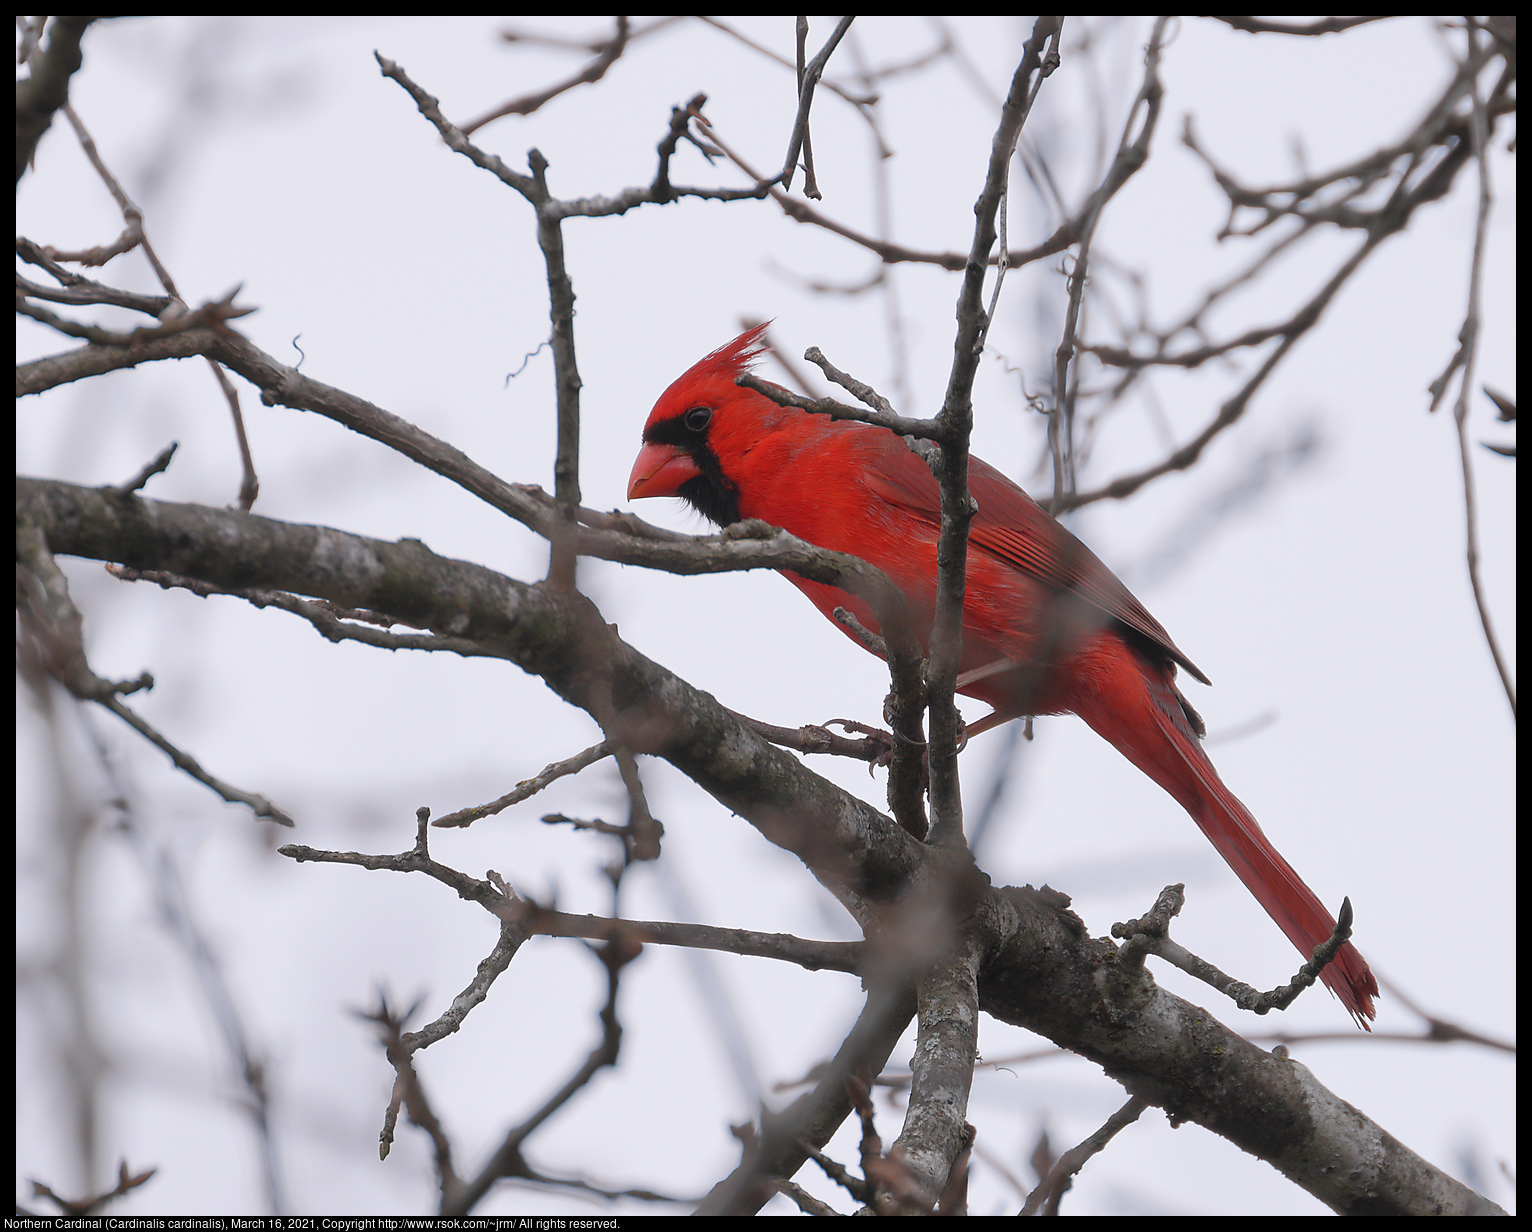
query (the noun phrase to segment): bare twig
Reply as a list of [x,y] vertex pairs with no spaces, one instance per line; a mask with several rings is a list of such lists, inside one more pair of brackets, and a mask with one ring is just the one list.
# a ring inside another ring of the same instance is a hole
[[1136,1096],[1131,1098],[1097,1130],[1081,1143],[1058,1158],[1049,1169],[1038,1186],[1029,1194],[1020,1215],[1057,1214],[1060,1200],[1071,1185],[1073,1178],[1093,1156],[1100,1153],[1121,1130],[1136,1121],[1149,1104],[1146,1100]]
[[[726,34],[752,50],[786,68],[795,69],[793,61],[773,51],[769,48],[757,42],[737,29],[714,17],[701,15],[696,19],[713,27]],[[831,90],[853,106],[861,106],[870,101],[866,96],[858,96],[832,80],[824,80],[822,83],[825,88]]]
[[267,818],[281,825],[290,827],[296,824],[292,818],[263,795],[247,792],[223,781],[206,771],[197,760],[170,741],[148,722],[127,707],[115,696],[91,698],[116,715],[168,755],[177,768],[205,785],[227,802],[247,806],[256,818]]
[[1058,514],[1074,490],[1073,448],[1072,435],[1078,379],[1070,380],[1078,343],[1077,334],[1084,297],[1091,245],[1104,206],[1147,160],[1161,109],[1163,89],[1157,70],[1170,18],[1157,17],[1145,52],[1143,81],[1129,111],[1115,156],[1097,191],[1092,194],[1090,212],[1085,216],[1068,284],[1067,304],[1062,336],[1054,356],[1054,406],[1049,418],[1048,439],[1053,461],[1053,494],[1049,509]]
[[1184,884],[1166,886],[1150,913],[1141,919],[1114,924],[1111,935],[1125,941],[1119,952],[1119,960],[1131,967],[1140,967],[1146,954],[1154,954],[1228,996],[1240,1008],[1261,1015],[1288,1008],[1305,989],[1312,987],[1352,935],[1353,913],[1349,898],[1343,900],[1332,935],[1314,949],[1311,957],[1288,983],[1264,993],[1234,978],[1169,938],[1169,922],[1184,906]]
[[513,791],[493,801],[436,818],[432,824],[437,828],[465,827],[476,821],[524,801],[562,777],[574,774],[611,755],[612,748],[610,740],[604,740],[569,758],[552,763],[531,779],[520,782]]
[[695,1209],[698,1215],[752,1214],[777,1191],[773,1178],[792,1176],[815,1149],[822,1149],[856,1105],[847,1078],[864,1068],[871,1073],[880,1072],[916,1010],[913,990],[889,989],[874,985],[856,1023],[829,1064],[824,1067],[815,1085],[781,1113],[762,1117],[761,1133],[739,1167],[715,1186]]
[[[464,134],[470,134],[496,119],[511,115],[529,115],[557,96],[579,85],[594,83],[600,80],[622,54],[633,34],[627,16],[617,16],[614,36],[593,49],[597,52],[595,59],[581,71],[565,81],[508,102],[461,126]],[[646,29],[653,29],[664,23],[655,23]],[[518,40],[502,35],[508,42]]]
[[[97,703],[112,712],[171,757],[176,766],[229,802],[248,806],[256,817],[264,817],[290,827],[293,819],[263,796],[238,789],[209,774],[197,761],[120,701],[122,694],[134,692],[153,682],[146,676],[135,682],[110,682],[96,675],[86,657],[83,636],[83,620],[70,597],[67,582],[50,551],[42,528],[28,517],[18,517],[18,608],[35,660],[78,699]],[[134,499],[117,494],[116,499]]]
[[380,990],[377,1008],[368,1012],[356,1011],[357,1016],[376,1025],[381,1043],[396,1075],[380,1136],[379,1157],[386,1161],[394,1140],[398,1114],[402,1108],[408,1112],[411,1121],[426,1132],[432,1141],[440,1188],[444,1194],[456,1188],[458,1181],[453,1165],[451,1142],[433,1110],[412,1061],[412,1050],[402,1045],[402,1029],[418,1007],[418,1003],[401,1012],[390,1007],[386,994]]
[[[795,728],[785,728],[732,712],[753,730],[774,744],[805,754],[830,754],[878,764],[890,754],[890,743],[885,732],[881,739],[874,731],[850,720],[838,719],[827,720],[825,725],[808,725]],[[849,731],[862,732],[861,739],[841,736],[827,730],[829,724],[844,726]]]
[[62,1215],[76,1219],[91,1215],[111,1201],[146,1183],[156,1174],[158,1168],[151,1168],[136,1174],[130,1173],[125,1160],[120,1162],[117,1184],[112,1190],[78,1199],[64,1198],[41,1181],[31,1180],[33,1197],[45,1197],[58,1206]]
[[774,1183],[778,1191],[792,1200],[804,1214],[818,1216],[836,1216],[841,1213],[828,1204],[817,1199],[806,1190],[789,1180],[777,1178]]
[[[1254,395],[1301,337],[1317,324],[1335,296],[1386,238],[1405,230],[1421,206],[1442,197],[1473,153],[1472,116],[1463,114],[1462,102],[1474,98],[1473,84],[1494,55],[1488,46],[1470,50],[1436,100],[1406,137],[1343,166],[1261,189],[1244,185],[1205,152],[1188,122],[1183,141],[1204,162],[1229,201],[1230,219],[1220,236],[1251,235],[1284,220],[1293,228],[1238,274],[1205,295],[1203,302],[1181,321],[1162,330],[1140,329],[1153,344],[1148,353],[1106,344],[1080,344],[1103,362],[1131,374],[1113,393],[1120,394],[1131,375],[1150,365],[1195,368],[1218,357],[1275,342],[1252,374],[1202,431],[1159,463],[1087,492],[1064,497],[1062,508],[1073,508],[1102,499],[1122,499],[1156,478],[1193,465],[1214,438],[1240,420]],[[1228,293],[1250,281],[1300,238],[1317,236],[1336,228],[1362,231],[1362,241],[1309,300],[1283,321],[1248,329],[1235,336],[1190,347],[1170,345],[1184,333],[1201,334],[1201,321]],[[1506,71],[1477,111],[1487,130],[1514,106],[1510,89],[1514,74]],[[1377,205],[1360,205],[1365,193],[1377,197],[1380,185],[1389,188]],[[1253,210],[1257,222],[1236,227],[1236,214]]]
[[172,442],[134,476],[114,490],[123,495],[134,493],[142,489],[153,476],[166,471],[178,447],[177,442]]
[[601,1069],[615,1065],[618,1059],[622,1030],[617,1017],[617,1000],[621,970],[639,954],[641,947],[631,940],[621,938],[606,943],[594,952],[605,968],[607,977],[607,1000],[600,1013],[602,1035],[582,1066],[538,1109],[509,1131],[491,1159],[477,1174],[452,1191],[443,1193],[442,1215],[449,1217],[467,1215],[495,1182],[504,1178],[521,1177],[529,1180],[559,1183],[532,1168],[522,1155],[522,1147],[528,1137],[582,1090]]
[[860,971],[865,951],[864,943],[815,941],[791,935],[696,924],[615,919],[553,911],[518,899],[516,905],[507,909],[535,935],[578,937],[607,941],[625,939],[635,942],[687,947],[788,962],[811,971],[826,970],[853,973]]
[[[830,57],[854,21],[854,16],[843,16],[819,53],[806,66],[801,63],[802,41],[807,35],[807,18],[800,19],[798,82],[799,105],[782,170],[774,180],[781,184],[784,191],[789,191],[800,152],[807,152],[809,115],[815,88]],[[808,177],[805,194],[817,200],[820,195],[814,183],[811,160],[808,165]]]
[[[828,398],[807,398],[745,372],[736,380],[738,385],[755,391],[784,406],[791,406],[813,413],[885,427],[902,435],[924,439],[939,439],[943,430],[941,424],[925,419],[912,419],[897,415],[891,408],[866,410]],[[831,365],[817,348],[809,348],[804,357],[818,364],[835,380],[842,378],[860,384]]]
[[[208,321],[216,324],[249,313],[250,309],[234,309],[232,302],[238,287],[216,305],[205,305],[194,314],[188,311],[168,269],[162,264],[145,231],[143,213],[130,198],[104,162],[89,131],[73,108],[66,101],[61,108],[74,130],[84,153],[118,206],[125,223],[123,234],[113,244],[79,253],[48,252],[53,261],[72,261],[90,265],[103,265],[117,255],[137,248],[142,251],[171,302],[159,313],[164,331],[189,329]],[[242,480],[238,499],[241,509],[250,510],[260,489],[237,395],[217,363],[210,358],[206,359],[229,406],[241,460]],[[72,328],[57,318],[41,316],[39,310],[22,302],[22,309],[62,330],[103,342],[109,340],[100,333],[89,332],[93,327]],[[137,331],[130,341],[153,335],[154,331]]]
[[[1470,396],[1473,389],[1481,321],[1482,282],[1489,218],[1493,200],[1488,154],[1488,125],[1475,74],[1469,78],[1472,147],[1478,174],[1478,204],[1465,319],[1459,333],[1461,368],[1453,411],[1459,449],[1465,517],[1465,557],[1468,576],[1486,643],[1493,659],[1514,719],[1516,712],[1516,688],[1495,631],[1480,573],[1477,505],[1468,430]],[[1470,66],[1478,61],[1478,17],[1466,17],[1468,39],[1466,60]]]

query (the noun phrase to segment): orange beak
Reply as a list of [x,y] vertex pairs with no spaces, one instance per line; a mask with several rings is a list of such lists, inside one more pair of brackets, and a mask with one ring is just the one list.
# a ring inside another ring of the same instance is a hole
[[701,475],[701,471],[687,454],[672,445],[649,443],[644,445],[636,459],[630,475],[627,492],[628,499],[648,497],[674,496],[685,482]]

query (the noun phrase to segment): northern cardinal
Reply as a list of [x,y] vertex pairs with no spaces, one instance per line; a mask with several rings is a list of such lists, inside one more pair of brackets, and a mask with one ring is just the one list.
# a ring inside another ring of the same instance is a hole
[[[1143,606],[1089,549],[1001,473],[974,457],[967,478],[977,507],[969,539],[959,691],[992,705],[994,712],[968,727],[971,734],[1022,715],[1075,713],[1180,803],[1305,959],[1335,928],[1331,915],[1268,840],[1249,811],[1224,785],[1200,745],[1204,724],[1174,684],[1178,664],[1203,683],[1208,682]],[[702,359],[666,389],[652,409],[628,485],[628,498],[679,496],[720,527],[748,518],[762,519],[816,545],[858,556],[883,570],[907,597],[917,638],[926,647],[935,607],[940,488],[925,462],[892,430],[777,405],[734,382],[764,350],[762,324]],[[1362,955],[1348,942],[1321,976],[1361,1026],[1373,1017],[1378,985]],[[842,590],[782,571],[827,616],[842,605],[874,632],[880,627],[870,605]]]

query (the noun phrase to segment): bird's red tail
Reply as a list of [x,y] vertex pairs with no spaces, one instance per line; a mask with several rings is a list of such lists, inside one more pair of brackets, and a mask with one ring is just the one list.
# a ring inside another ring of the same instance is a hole
[[[1173,684],[1150,675],[1125,645],[1112,663],[1112,681],[1104,688],[1099,678],[1091,697],[1075,699],[1071,709],[1181,803],[1233,870],[1305,958],[1332,935],[1336,923],[1319,899],[1271,844],[1248,809],[1224,785],[1191,730]],[[1363,1028],[1374,1015],[1373,997],[1380,991],[1372,972],[1354,945],[1348,942],[1320,976]]]

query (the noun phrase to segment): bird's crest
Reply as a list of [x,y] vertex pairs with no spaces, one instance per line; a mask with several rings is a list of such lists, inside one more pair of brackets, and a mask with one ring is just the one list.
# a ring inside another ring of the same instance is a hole
[[673,382],[658,399],[646,424],[646,434],[655,426],[682,414],[691,407],[702,402],[722,402],[734,394],[743,393],[734,387],[735,380],[753,365],[771,347],[762,340],[771,323],[765,322],[746,331],[700,360]]
[[749,329],[702,359],[687,372],[684,377],[707,375],[727,375],[732,381],[747,370],[771,347],[764,339],[772,322],[767,321]]

